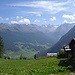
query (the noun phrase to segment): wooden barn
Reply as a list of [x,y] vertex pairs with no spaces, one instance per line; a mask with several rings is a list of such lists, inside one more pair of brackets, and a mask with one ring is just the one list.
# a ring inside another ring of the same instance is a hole
[[75,38],[73,38],[70,43],[69,46],[69,47],[71,50],[72,59],[73,58],[75,58]]
[[65,52],[65,56],[68,57],[75,58],[75,38],[73,38],[69,44],[69,45],[64,46],[63,48]]

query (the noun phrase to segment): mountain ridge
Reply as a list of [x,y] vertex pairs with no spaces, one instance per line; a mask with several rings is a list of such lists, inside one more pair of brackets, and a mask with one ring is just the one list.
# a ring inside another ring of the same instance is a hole
[[[58,37],[61,36],[63,35],[68,31],[70,30],[68,29],[66,28],[69,27],[70,27],[70,29],[74,26],[74,24],[70,24],[68,25],[62,24],[62,27],[61,26],[57,27],[50,25],[52,26],[48,25],[44,25],[40,26],[32,24],[28,25],[22,24],[0,24],[0,36],[2,36],[5,44],[5,48],[7,51],[7,53],[10,52],[10,56],[12,52],[13,54],[11,55],[14,55],[14,51],[16,56],[17,55],[19,58],[20,54],[27,55],[25,56],[29,55],[33,55],[38,52],[42,52],[43,50],[43,52],[47,49],[55,44],[59,39]],[[59,35],[54,31],[58,31],[62,33],[62,35],[59,34]],[[63,30],[59,29],[61,28],[63,28]],[[64,31],[64,33],[61,32]],[[55,35],[59,36],[57,37]],[[67,29],[66,31],[64,30]],[[30,52],[31,54],[28,53]],[[58,29],[60,30],[57,30]],[[25,53],[27,54],[24,54]]]

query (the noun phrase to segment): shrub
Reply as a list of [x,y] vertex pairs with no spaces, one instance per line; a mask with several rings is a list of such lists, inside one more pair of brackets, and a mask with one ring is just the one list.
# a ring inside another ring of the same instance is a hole
[[22,56],[22,53],[20,56],[20,60],[24,59],[25,61],[27,58]]
[[58,58],[65,58],[65,51],[61,49],[58,53]]
[[36,59],[36,53],[34,56],[34,59]]

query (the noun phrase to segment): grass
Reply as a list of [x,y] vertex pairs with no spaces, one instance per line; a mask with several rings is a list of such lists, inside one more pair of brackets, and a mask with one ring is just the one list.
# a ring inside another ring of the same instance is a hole
[[[58,59],[54,57],[48,58],[50,57],[45,57],[47,58],[41,58],[34,60],[36,59],[28,60],[10,60],[0,59],[0,75],[75,75],[75,73],[70,71],[69,68],[68,70],[66,66],[59,66],[59,64],[62,59]],[[63,60],[65,60],[64,58]]]

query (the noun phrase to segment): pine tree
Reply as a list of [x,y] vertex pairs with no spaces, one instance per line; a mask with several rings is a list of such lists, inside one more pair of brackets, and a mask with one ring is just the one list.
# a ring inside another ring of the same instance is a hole
[[4,51],[4,45],[2,37],[0,35],[0,58],[3,57]]
[[36,59],[36,53],[34,56],[34,59]]
[[22,53],[20,56],[20,60],[24,59],[23,58]]

